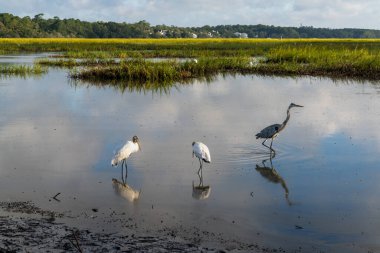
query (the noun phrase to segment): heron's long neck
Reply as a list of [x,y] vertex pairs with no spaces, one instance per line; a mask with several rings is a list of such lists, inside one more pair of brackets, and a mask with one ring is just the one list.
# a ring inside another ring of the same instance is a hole
[[279,130],[280,132],[283,128],[284,129],[290,118],[290,108],[288,108],[287,112],[287,116],[283,123],[282,123],[280,128]]

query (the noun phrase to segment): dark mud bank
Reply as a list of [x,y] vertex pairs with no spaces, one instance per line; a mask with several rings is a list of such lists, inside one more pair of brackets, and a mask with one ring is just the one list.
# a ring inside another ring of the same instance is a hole
[[[58,221],[65,214],[43,210],[36,206],[31,202],[0,202],[0,208],[4,210],[8,215],[0,216],[0,252],[228,252],[228,249],[220,249],[203,247],[199,244],[188,240],[182,239],[177,236],[145,235],[136,235],[138,234],[127,235],[119,233],[102,233],[91,231],[87,229],[78,229]],[[252,245],[243,250],[232,249],[233,252],[256,252],[258,249],[258,245]]]

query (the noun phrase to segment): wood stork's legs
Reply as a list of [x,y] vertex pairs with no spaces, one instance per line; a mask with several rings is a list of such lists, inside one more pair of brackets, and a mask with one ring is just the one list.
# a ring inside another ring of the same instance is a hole
[[200,187],[202,183],[202,179],[200,174],[198,172],[199,182],[198,188],[199,187]]
[[204,186],[203,185],[203,171],[201,162],[200,161],[200,165],[197,175],[198,173],[199,179],[199,183],[198,187]]
[[[126,163],[125,158],[122,162],[121,169],[121,176],[123,184],[125,185],[127,177],[128,170],[127,165],[127,161]],[[125,178],[124,175],[124,165],[125,167],[126,172],[125,174]]]
[[121,169],[121,178],[124,184],[124,176],[123,172],[124,168],[124,164],[125,160],[122,160]]
[[200,186],[204,187],[203,186],[203,170],[201,166],[200,173]]
[[198,171],[198,175],[201,170],[203,166],[203,162],[199,157],[198,160],[199,158],[200,167]]
[[126,180],[128,175],[128,171],[127,162],[125,162],[125,180]]

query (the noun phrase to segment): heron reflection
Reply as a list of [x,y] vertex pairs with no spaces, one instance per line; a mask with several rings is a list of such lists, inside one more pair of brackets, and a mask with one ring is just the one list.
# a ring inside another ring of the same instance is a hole
[[134,189],[125,182],[121,182],[118,180],[114,178],[112,180],[112,184],[116,194],[124,198],[130,202],[134,202],[138,200],[140,196],[141,192]]
[[203,183],[203,176],[202,167],[200,164],[200,167],[197,174],[198,174],[199,178],[199,183],[196,187],[194,184],[194,180],[192,186],[192,197],[195,199],[200,200],[207,199],[210,195],[211,189],[212,188],[208,185],[205,186]]
[[[256,164],[256,169],[260,174],[262,176],[268,180],[269,181],[276,184],[280,183],[285,192],[285,198],[289,206],[293,205],[289,198],[289,190],[284,179],[280,176],[274,167],[273,168],[272,160],[275,156],[275,152],[271,153],[269,158],[263,160],[262,162],[262,166]],[[269,167],[265,164],[269,159],[270,163],[270,167]]]

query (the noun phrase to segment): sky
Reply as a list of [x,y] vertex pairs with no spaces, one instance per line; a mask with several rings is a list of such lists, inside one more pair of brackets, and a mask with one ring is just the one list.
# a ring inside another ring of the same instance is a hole
[[0,13],[10,13],[14,15],[35,17],[33,16],[42,12],[45,18],[51,18],[55,16],[62,18],[73,18],[88,21],[108,21],[134,23],[144,19],[152,25],[158,25],[163,24],[184,27],[192,27],[235,24],[250,25],[261,24],[279,26],[289,26],[293,27],[306,26],[329,28],[357,28],[380,29],[380,24],[377,19],[380,12],[380,2],[376,0],[249,0],[120,0],[20,0],[14,1],[0,0]]

